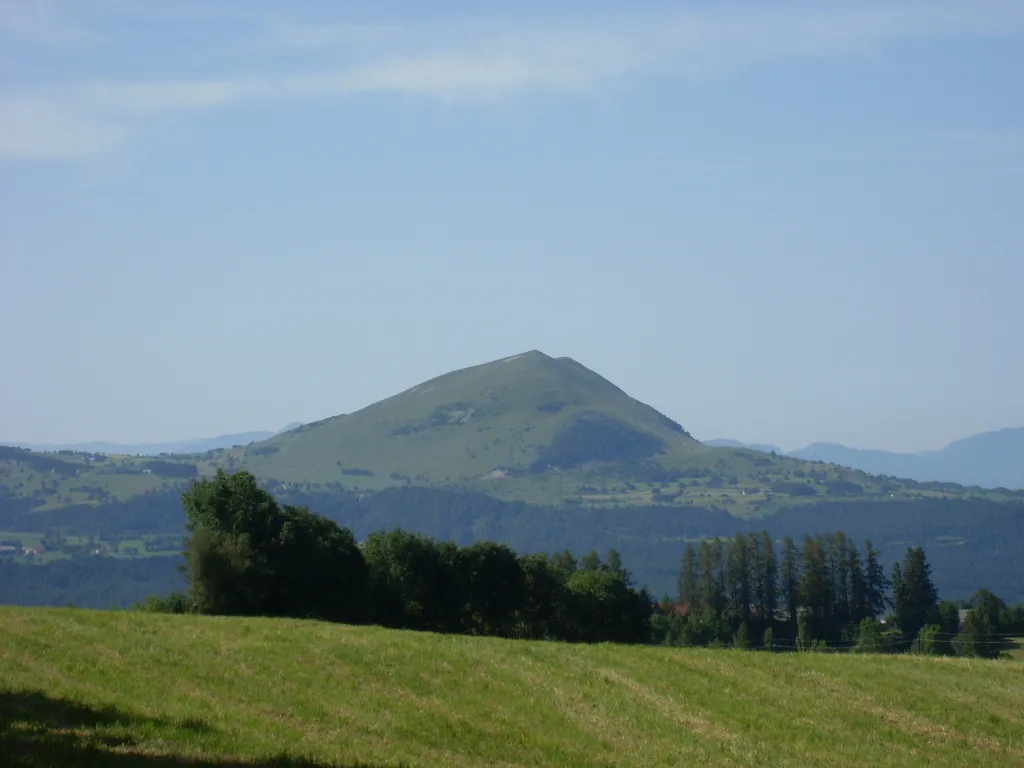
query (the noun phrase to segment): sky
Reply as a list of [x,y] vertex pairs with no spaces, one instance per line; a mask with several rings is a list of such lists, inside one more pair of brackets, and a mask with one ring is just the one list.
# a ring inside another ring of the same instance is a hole
[[572,357],[683,424],[696,437],[771,442],[791,451],[816,440],[903,451],[935,449],[967,434],[1024,424],[1024,2],[643,3],[133,2],[129,0],[0,1],[0,442],[163,441],[278,427],[355,410],[438,374],[532,349]]

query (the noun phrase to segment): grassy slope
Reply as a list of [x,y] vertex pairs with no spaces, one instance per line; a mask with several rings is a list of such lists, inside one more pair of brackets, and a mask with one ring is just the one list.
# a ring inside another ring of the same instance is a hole
[[[554,359],[535,351],[443,375],[356,412],[307,425],[261,443],[258,448],[278,451],[261,455],[243,451],[226,452],[226,459],[234,455],[256,474],[281,480],[326,482],[344,479],[341,468],[358,468],[374,471],[375,479],[349,476],[348,481],[369,488],[388,482],[391,472],[439,483],[478,478],[500,466],[527,467],[537,457],[536,448],[550,443],[558,432],[582,412],[597,409],[667,441],[674,456],[698,454],[706,450],[699,443],[666,427],[657,411],[633,399],[606,380],[569,359]],[[537,410],[540,405],[564,402],[564,407],[554,413]],[[431,421],[446,408],[452,417]],[[397,430],[421,428],[418,432],[399,434]]]
[[0,753],[40,765],[182,765],[186,757],[216,764],[234,759],[250,762],[280,754],[338,765],[504,765],[643,766],[699,763],[703,765],[1024,765],[1024,663],[900,657],[753,653],[612,646],[575,646],[433,635],[282,620],[202,618],[122,613],[4,608],[0,610]]
[[[184,483],[180,479],[163,477],[155,474],[118,474],[116,468],[141,466],[153,457],[107,457],[100,462],[87,461],[84,454],[67,454],[57,455],[48,453],[47,456],[75,466],[79,470],[79,475],[63,476],[32,468],[23,462],[0,458],[0,488],[8,490],[14,497],[30,497],[39,493],[37,510],[41,511],[71,504],[99,504],[98,500],[90,498],[88,490],[98,489],[113,500],[124,500],[147,492],[183,487]],[[185,461],[184,457],[175,457],[174,461]],[[191,463],[197,463],[193,457]]]

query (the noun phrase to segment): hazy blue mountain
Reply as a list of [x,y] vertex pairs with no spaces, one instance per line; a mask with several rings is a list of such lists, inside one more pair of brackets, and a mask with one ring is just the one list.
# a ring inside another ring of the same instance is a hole
[[808,460],[819,460],[869,472],[922,481],[940,481],[981,486],[987,488],[1003,487],[1013,489],[1024,489],[1024,428],[1011,428],[979,434],[952,443],[939,451],[915,454],[855,449],[833,443],[816,443],[787,455]]
[[827,462],[855,468],[871,473],[893,476],[921,481],[936,480],[958,482],[949,477],[936,476],[936,465],[926,454],[909,454],[868,449],[857,449],[834,443],[816,442],[802,449],[789,453],[794,457]]
[[777,446],[759,443],[749,444],[729,439],[719,439],[703,441],[707,445],[718,447],[743,448],[780,454],[802,459],[830,463],[875,474],[914,480],[921,482],[931,481],[952,482],[967,486],[979,486],[986,488],[1024,489],[1024,427],[982,433],[956,441],[938,451],[918,453],[902,453],[879,450],[851,448],[837,443],[817,442],[802,449],[785,453]]
[[157,443],[126,444],[98,441],[82,443],[64,444],[6,443],[8,444],[40,451],[71,450],[81,452],[137,455],[157,455],[165,453],[200,453],[220,448],[229,448],[247,445],[252,442],[258,442],[272,437],[275,433],[267,431],[254,431],[244,433]]
[[118,443],[103,441],[95,441],[80,443],[45,444],[21,442],[0,443],[40,451],[72,450],[79,452],[152,456],[163,454],[180,453],[201,453],[221,448],[231,448],[265,440],[275,435],[284,433],[301,426],[301,422],[291,422],[276,432],[264,431],[257,431],[158,443]]

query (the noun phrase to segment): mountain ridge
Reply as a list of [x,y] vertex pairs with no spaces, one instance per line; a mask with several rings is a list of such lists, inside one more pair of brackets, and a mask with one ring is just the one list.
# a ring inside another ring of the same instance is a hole
[[[1024,427],[1011,427],[971,435],[954,441],[939,450],[913,453],[854,448],[828,441],[815,442],[803,448],[785,453],[786,456],[813,461],[823,461],[879,475],[910,479],[919,482],[948,482],[986,488],[1024,489]],[[711,440],[704,443],[714,445],[728,445],[758,450],[773,446],[747,444],[731,440]]]
[[172,441],[125,443],[98,440],[73,443],[38,443],[23,441],[0,442],[0,445],[5,445],[43,452],[66,451],[123,455],[158,456],[164,454],[181,454],[202,453],[220,448],[229,448],[262,441],[281,433],[302,425],[298,422],[293,422],[276,432],[259,430],[219,435],[212,437],[188,438],[182,440]]

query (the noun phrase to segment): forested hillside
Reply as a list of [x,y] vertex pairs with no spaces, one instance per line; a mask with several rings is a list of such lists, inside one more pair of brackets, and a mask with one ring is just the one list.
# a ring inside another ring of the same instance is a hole
[[[928,548],[937,586],[950,597],[968,597],[977,587],[985,586],[1013,601],[1024,599],[1024,589],[1017,566],[1024,553],[1024,514],[1018,506],[988,502],[942,499],[877,502],[854,500],[813,504],[784,509],[767,519],[743,520],[720,510],[696,509],[678,510],[656,506],[602,509],[554,508],[497,500],[487,496],[428,489],[391,489],[370,496],[353,493],[278,493],[285,502],[304,506],[350,528],[359,540],[378,530],[396,527],[464,544],[484,539],[503,542],[520,552],[555,552],[570,547],[581,551],[617,549],[627,559],[637,581],[657,595],[673,590],[680,560],[687,541],[765,529],[776,539],[842,530],[859,542],[871,537],[887,565],[900,556],[909,543]],[[184,516],[178,491],[166,491],[94,508],[83,506],[36,513],[0,499],[0,530],[81,533],[108,541],[150,534],[184,535]],[[72,604],[99,607],[127,604],[151,592],[124,593],[124,599],[111,603],[80,589],[74,600],[61,598],[52,588],[61,578],[47,573],[44,566],[10,566],[33,569],[18,579],[0,581],[0,602],[31,604]],[[82,568],[90,571],[98,582],[121,577],[107,558],[84,555]],[[170,583],[177,576],[167,557],[136,567]]]

